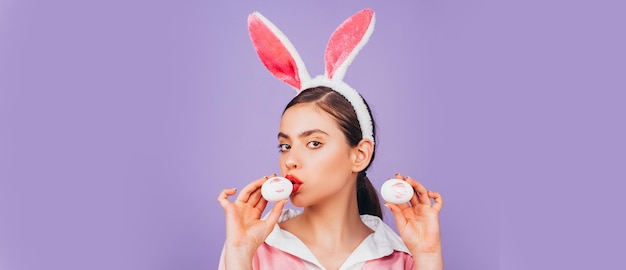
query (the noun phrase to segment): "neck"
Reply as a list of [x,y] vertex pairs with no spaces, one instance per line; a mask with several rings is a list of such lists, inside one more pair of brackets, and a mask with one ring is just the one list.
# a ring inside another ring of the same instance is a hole
[[356,184],[353,188],[349,188],[346,193],[330,198],[323,203],[305,207],[303,212],[294,222],[292,229],[297,228],[295,231],[300,239],[309,244],[325,246],[336,246],[340,243],[348,243],[361,242],[363,238],[372,232],[366,225],[362,223],[359,213],[356,197]]
[[351,230],[362,225],[362,224],[356,203],[356,200],[351,200],[348,205],[342,204],[332,204],[318,205],[305,208],[301,216],[302,225],[307,226],[308,231],[317,234],[316,238],[320,239],[326,235],[335,239],[340,239],[348,235]]

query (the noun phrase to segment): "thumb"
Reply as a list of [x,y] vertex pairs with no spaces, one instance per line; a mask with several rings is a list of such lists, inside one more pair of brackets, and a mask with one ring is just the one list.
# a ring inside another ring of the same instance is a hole
[[406,224],[406,220],[399,206],[391,203],[385,203],[384,205],[391,211],[394,217],[397,227],[400,228],[400,227],[405,225]]
[[287,200],[285,199],[275,203],[266,220],[266,224],[269,225],[268,228],[271,231],[277,222],[282,213],[282,210],[286,204]]

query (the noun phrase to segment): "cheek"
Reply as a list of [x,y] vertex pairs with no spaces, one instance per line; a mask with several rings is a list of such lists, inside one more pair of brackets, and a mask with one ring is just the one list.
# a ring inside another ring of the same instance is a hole
[[282,175],[284,176],[287,172],[287,167],[286,169],[285,161],[283,157],[283,155],[281,155],[278,160],[279,162],[279,166],[281,174]]
[[319,169],[327,172],[334,173],[338,173],[343,175],[345,171],[346,172],[351,171],[351,165],[350,158],[347,154],[342,151],[336,151],[331,151],[326,155],[320,155],[317,160],[317,162]]

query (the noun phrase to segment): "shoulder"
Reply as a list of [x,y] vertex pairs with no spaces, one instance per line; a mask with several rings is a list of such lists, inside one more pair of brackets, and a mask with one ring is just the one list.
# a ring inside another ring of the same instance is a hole
[[385,253],[389,254],[393,251],[399,251],[411,255],[408,249],[398,234],[378,217],[370,215],[362,215],[361,218],[364,224],[366,225],[374,231],[373,237],[375,242],[379,249],[385,250]]
[[407,253],[399,251],[393,251],[390,255],[368,261],[364,264],[362,268],[363,270],[386,269],[414,269],[414,263],[413,259],[411,255]]
[[264,242],[257,250],[253,258],[253,268],[256,269],[303,269],[307,269],[302,260],[302,259],[289,253],[283,251],[277,248],[271,246]]
[[298,219],[298,217],[302,212],[296,210],[290,209],[285,209],[282,214],[279,218],[278,224],[276,224],[276,227],[278,227],[283,230],[291,232],[293,232],[294,220]]

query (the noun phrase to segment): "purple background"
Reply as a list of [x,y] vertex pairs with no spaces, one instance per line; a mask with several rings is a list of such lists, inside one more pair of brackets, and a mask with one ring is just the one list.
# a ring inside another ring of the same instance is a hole
[[278,25],[296,46],[312,75],[323,73],[322,54],[330,33],[346,18],[366,6],[377,11],[376,31],[349,71],[345,79],[370,102],[379,128],[378,155],[369,174],[377,188],[396,171],[420,179],[430,189],[442,192],[446,203],[441,215],[446,269],[617,269],[623,267],[624,221],[622,192],[625,162],[626,36],[623,1],[345,1],[221,2],[199,1],[0,1],[0,269],[215,269],[224,237],[224,214],[215,199],[222,187],[242,187],[248,182],[279,170],[276,135],[282,109],[294,92],[269,74],[261,64],[249,42],[245,17],[256,9]]

